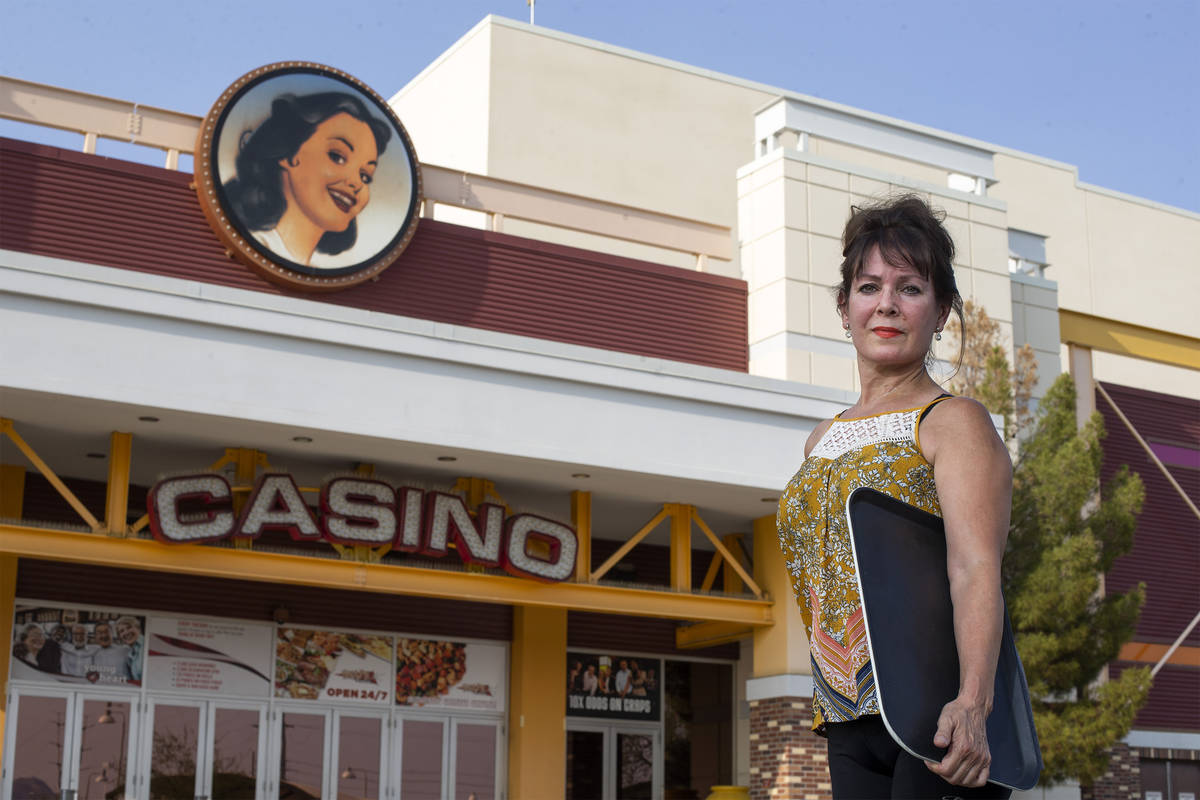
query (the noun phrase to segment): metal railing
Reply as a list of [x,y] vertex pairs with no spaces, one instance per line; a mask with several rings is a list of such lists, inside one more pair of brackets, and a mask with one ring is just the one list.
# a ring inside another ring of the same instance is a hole
[[[708,259],[731,260],[734,254],[731,228],[428,164],[422,164],[424,217],[433,217],[435,205],[445,205],[486,213],[490,230],[501,231],[506,217],[691,255],[698,270],[706,267]],[[179,169],[179,154],[192,154],[202,117],[156,107],[0,76],[0,118],[82,134],[84,153],[94,153],[99,138],[139,145],[164,151],[166,169]]]

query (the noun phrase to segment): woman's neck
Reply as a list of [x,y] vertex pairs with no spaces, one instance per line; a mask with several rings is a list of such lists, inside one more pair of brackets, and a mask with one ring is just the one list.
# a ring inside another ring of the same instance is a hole
[[300,205],[296,200],[289,173],[285,170],[281,176],[281,187],[285,202],[285,209],[276,227],[277,232],[294,260],[301,264],[308,265],[319,241],[326,231],[318,226],[301,210]]
[[860,362],[858,366],[861,387],[859,399],[849,416],[858,416],[915,407],[922,404],[934,394],[941,392],[941,387],[930,377],[923,364],[895,370],[880,369]]
[[324,233],[322,229],[314,225],[303,213],[294,202],[289,202],[276,227],[277,232],[294,260],[301,264],[308,265],[319,241]]

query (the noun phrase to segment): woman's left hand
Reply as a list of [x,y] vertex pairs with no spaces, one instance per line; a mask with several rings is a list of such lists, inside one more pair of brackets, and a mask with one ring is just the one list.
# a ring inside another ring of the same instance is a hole
[[990,765],[990,755],[986,732],[987,708],[960,696],[944,706],[940,715],[934,741],[935,746],[949,748],[941,763],[926,763],[927,767],[951,784],[968,787],[980,787],[987,781]]

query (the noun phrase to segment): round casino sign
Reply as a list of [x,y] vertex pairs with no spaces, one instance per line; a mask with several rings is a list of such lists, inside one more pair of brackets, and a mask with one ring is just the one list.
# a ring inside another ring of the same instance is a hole
[[195,150],[195,185],[203,212],[228,252],[274,282],[305,291],[337,291],[376,277],[399,257],[416,230],[421,192],[420,169],[411,140],[398,117],[377,93],[350,75],[330,67],[308,62],[283,62],[255,69],[235,81],[221,96],[203,120]]

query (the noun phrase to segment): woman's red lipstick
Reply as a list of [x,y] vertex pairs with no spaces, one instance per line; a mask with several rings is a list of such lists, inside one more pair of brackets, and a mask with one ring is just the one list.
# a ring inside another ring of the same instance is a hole
[[882,338],[892,338],[901,334],[901,331],[897,329],[888,327],[877,327],[872,329],[876,335]]

